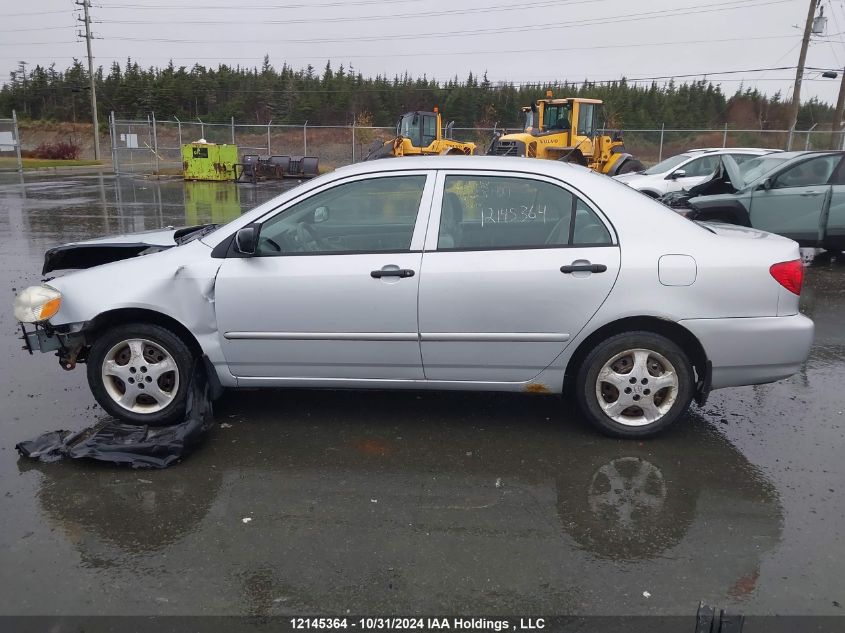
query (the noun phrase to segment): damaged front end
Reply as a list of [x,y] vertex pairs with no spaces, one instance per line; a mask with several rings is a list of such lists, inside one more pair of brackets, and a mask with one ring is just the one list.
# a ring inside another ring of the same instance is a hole
[[742,187],[742,178],[737,165],[733,158],[727,155],[722,155],[718,165],[711,176],[704,181],[688,189],[670,192],[658,198],[660,202],[686,216],[694,214],[694,206],[689,203],[696,197],[735,193]]
[[48,322],[31,324],[34,328],[28,331],[25,323],[20,323],[22,334],[21,338],[24,342],[23,349],[31,355],[34,351],[47,352],[55,351],[59,359],[59,363],[62,368],[69,371],[75,368],[78,362],[84,362],[88,344],[84,332],[84,324],[78,323],[54,327]]
[[162,251],[206,234],[218,226],[215,224],[204,224],[176,229],[172,227],[127,235],[116,236],[66,244],[49,249],[45,254],[42,274],[60,270],[71,270],[86,269],[101,265]]

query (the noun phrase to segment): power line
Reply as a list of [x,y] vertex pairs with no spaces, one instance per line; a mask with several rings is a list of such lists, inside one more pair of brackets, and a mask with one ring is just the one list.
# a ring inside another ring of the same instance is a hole
[[[599,24],[639,21],[683,15],[692,15],[758,7],[791,2],[792,0],[734,0],[730,1],[695,7],[687,7],[618,16],[611,18],[595,18],[557,23],[552,23],[482,29],[405,34],[385,34],[339,38],[284,39],[285,44],[308,44],[359,41],[382,41],[458,37],[472,37],[481,35],[546,30],[568,29]],[[184,44],[195,44],[211,42],[218,43],[279,43],[279,39],[269,40],[223,40],[216,38],[208,40],[159,38],[137,38],[121,36],[114,36],[106,39],[122,41],[151,41]]]
[[[426,51],[403,53],[392,53],[390,57],[449,56],[472,55],[484,55],[559,52],[566,52],[588,50],[622,49],[706,44],[794,38],[794,34],[780,35],[734,38],[724,38],[709,40],[690,40],[663,42],[652,42],[616,44],[593,46],[549,47],[538,48],[483,50],[442,51]],[[365,58],[383,58],[384,54],[347,54],[334,56],[328,55],[290,56],[285,55],[283,61],[291,60],[328,59],[347,60]],[[192,61],[203,60],[226,61],[253,61],[260,62],[264,54],[245,57],[218,56],[210,57],[184,57],[164,56],[157,59],[166,60],[187,60]],[[51,56],[38,57],[27,56],[31,59],[59,59]],[[4,57],[0,56],[0,59],[17,59],[21,56],[14,56]],[[61,59],[76,59],[73,55]]]
[[9,14],[4,14],[0,15],[1,18],[16,17],[39,16],[48,15],[62,14],[66,14],[69,12],[66,10],[59,11],[46,11],[32,12]]
[[569,2],[561,2],[557,0],[542,0],[542,1],[517,4],[500,5],[468,9],[453,9],[438,11],[427,11],[423,16],[418,12],[410,13],[375,15],[353,16],[301,18],[287,20],[275,20],[259,19],[246,21],[229,19],[209,20],[180,19],[176,20],[103,20],[103,24],[171,24],[175,23],[184,24],[236,24],[241,25],[274,24],[278,25],[285,24],[326,23],[383,20],[426,17],[424,18],[484,13],[488,13],[562,6],[581,4],[593,4],[598,1],[609,1],[607,0],[573,0]]
[[[288,10],[308,8],[309,9],[342,6],[355,6],[397,4],[405,4],[422,2],[426,0],[342,0],[325,3],[310,3],[306,6],[301,3],[273,5],[252,5],[254,6],[236,4],[222,5],[202,5],[202,11],[213,10]],[[110,3],[110,5],[97,5],[100,9],[111,10],[118,9],[157,10],[185,10],[184,7],[171,4],[120,4]]]
[[[64,30],[76,28],[75,25],[69,25],[50,27],[21,28],[9,29],[4,29],[0,30],[0,33],[5,33],[28,32],[35,31],[58,30]],[[25,45],[29,43],[19,43],[21,45]]]

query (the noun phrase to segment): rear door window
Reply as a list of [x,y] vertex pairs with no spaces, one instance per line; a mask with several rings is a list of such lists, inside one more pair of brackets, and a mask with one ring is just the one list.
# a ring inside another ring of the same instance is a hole
[[584,201],[566,189],[544,181],[517,177],[493,176],[456,175],[446,176],[439,229],[438,250],[473,250],[560,247],[575,245],[611,245],[612,238],[604,223]]

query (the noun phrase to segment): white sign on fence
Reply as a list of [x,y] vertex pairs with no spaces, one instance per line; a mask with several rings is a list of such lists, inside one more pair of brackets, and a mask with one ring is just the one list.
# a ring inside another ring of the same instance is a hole
[[6,152],[10,152],[15,150],[15,143],[12,131],[0,131],[0,151]]
[[125,133],[120,133],[120,140],[125,143],[125,148],[138,148],[138,139],[137,134]]

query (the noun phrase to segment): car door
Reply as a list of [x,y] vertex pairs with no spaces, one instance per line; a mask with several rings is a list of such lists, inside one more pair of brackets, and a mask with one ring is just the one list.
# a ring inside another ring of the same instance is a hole
[[822,212],[819,222],[819,234],[820,246],[833,250],[842,250],[845,246],[845,161],[841,161],[831,180],[832,191],[830,204],[827,210]]
[[419,294],[420,343],[426,380],[446,381],[525,382],[547,368],[597,311],[614,285],[620,265],[619,247],[609,225],[584,198],[557,181],[537,175],[490,172],[452,171],[439,173],[426,240]]
[[681,165],[666,177],[666,193],[670,192],[679,191],[683,189],[687,190],[694,186],[699,184],[712,175],[719,163],[719,156],[708,155],[695,158]]
[[417,300],[422,245],[435,177],[420,170],[361,176],[327,185],[308,197],[270,215],[260,222],[257,251],[253,257],[227,257],[218,273],[215,295],[217,319],[224,356],[233,374],[252,384],[247,378],[347,380],[419,379],[423,377],[418,339]]
[[831,190],[830,179],[841,159],[840,154],[822,154],[789,165],[766,180],[769,186],[761,186],[752,192],[750,208],[750,222],[753,227],[788,237],[806,245],[814,245],[818,238],[820,216],[830,203]]

